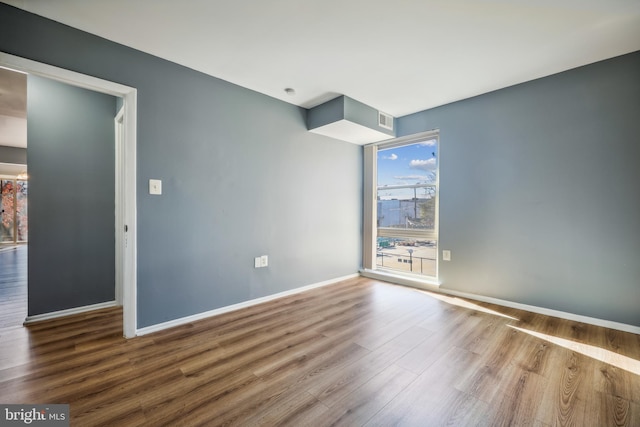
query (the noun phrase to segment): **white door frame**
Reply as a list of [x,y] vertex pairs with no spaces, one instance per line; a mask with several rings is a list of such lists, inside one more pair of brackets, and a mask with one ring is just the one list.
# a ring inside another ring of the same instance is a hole
[[116,277],[121,279],[122,287],[120,295],[123,307],[123,333],[126,338],[136,337],[137,325],[137,255],[136,226],[136,181],[137,89],[123,85],[8,54],[0,52],[0,66],[27,73],[44,77],[71,85],[123,98],[123,108],[121,120],[123,130],[122,147],[116,149],[116,186],[116,203],[116,236],[116,254],[121,258],[115,262],[117,267],[121,266],[121,271],[116,271]]
[[[124,183],[122,177],[123,172],[122,167],[124,163],[124,105],[122,105],[114,119],[115,141],[115,206],[116,210],[115,219],[115,282],[115,300],[117,305],[123,306],[123,287],[124,281],[123,268],[124,260],[123,248],[127,245],[125,235],[127,226],[124,222],[124,205],[120,203],[124,190]],[[124,234],[121,230],[125,230]]]

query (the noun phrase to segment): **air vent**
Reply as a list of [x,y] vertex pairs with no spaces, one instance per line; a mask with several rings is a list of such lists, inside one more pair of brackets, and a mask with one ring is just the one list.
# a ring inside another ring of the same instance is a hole
[[378,125],[383,128],[391,130],[393,130],[393,117],[382,112],[378,111]]

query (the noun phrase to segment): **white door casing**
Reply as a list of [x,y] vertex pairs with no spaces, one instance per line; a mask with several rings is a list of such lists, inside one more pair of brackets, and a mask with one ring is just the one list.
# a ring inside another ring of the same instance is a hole
[[116,174],[115,215],[116,249],[116,302],[123,305],[123,334],[127,339],[136,336],[137,326],[136,300],[137,280],[136,204],[136,179],[137,89],[109,81],[12,55],[0,52],[0,66],[14,70],[44,77],[71,85],[123,98],[123,107],[115,118],[116,136],[120,130],[120,142],[116,144]]

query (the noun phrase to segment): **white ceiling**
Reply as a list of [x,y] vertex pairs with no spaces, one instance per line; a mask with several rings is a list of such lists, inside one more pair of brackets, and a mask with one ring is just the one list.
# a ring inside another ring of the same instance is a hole
[[[548,75],[640,49],[640,0],[386,0],[120,0],[98,1],[74,0],[4,0],[9,4],[158,56],[288,102],[308,108],[343,94],[397,117]],[[287,87],[295,88],[297,94],[291,97],[283,91]]]
[[0,163],[0,177],[15,177],[21,174],[25,174],[27,171],[26,165],[4,163]]

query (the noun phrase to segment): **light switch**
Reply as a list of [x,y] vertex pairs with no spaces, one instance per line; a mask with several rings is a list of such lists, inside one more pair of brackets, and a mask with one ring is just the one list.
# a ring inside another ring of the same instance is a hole
[[255,257],[254,262],[254,268],[260,268],[262,266],[261,263],[261,257]]
[[260,257],[261,259],[261,267],[267,267],[268,265],[268,256],[266,255],[264,255]]
[[449,250],[443,250],[442,253],[442,260],[445,261],[451,261],[451,251]]
[[162,193],[162,181],[157,179],[150,179],[149,182],[149,194],[154,195],[161,195]]

